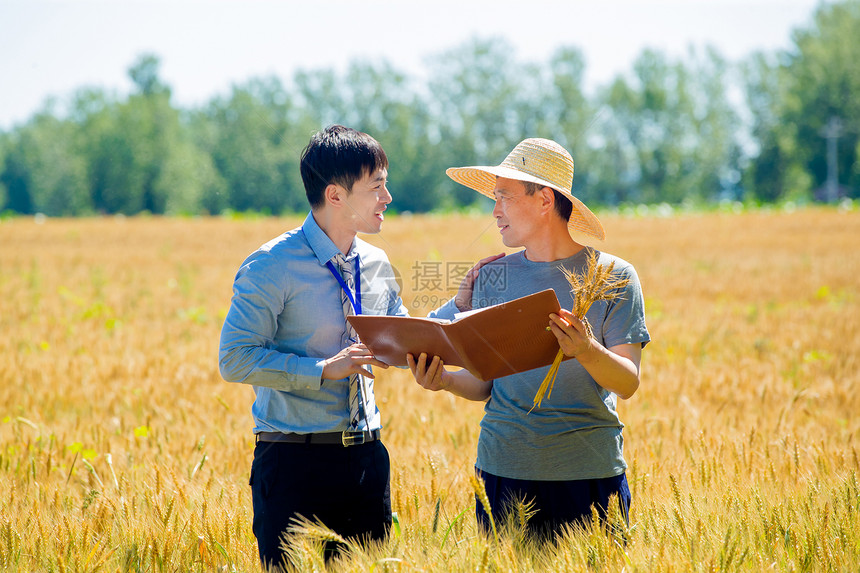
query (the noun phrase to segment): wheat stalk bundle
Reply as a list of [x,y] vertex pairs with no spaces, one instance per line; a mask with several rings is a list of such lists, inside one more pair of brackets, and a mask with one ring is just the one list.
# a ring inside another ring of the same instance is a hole
[[[569,283],[574,302],[571,312],[584,322],[587,336],[594,339],[593,330],[587,319],[586,315],[592,304],[598,301],[612,301],[620,296],[620,291],[629,283],[629,279],[613,276],[614,261],[608,265],[598,264],[598,256],[596,251],[592,249],[589,253],[584,273],[580,276],[561,265],[558,267]],[[544,396],[550,397],[559,368],[564,356],[563,352],[560,347],[546,376],[540,386],[535,396],[533,405],[529,413],[536,407],[540,407]]]

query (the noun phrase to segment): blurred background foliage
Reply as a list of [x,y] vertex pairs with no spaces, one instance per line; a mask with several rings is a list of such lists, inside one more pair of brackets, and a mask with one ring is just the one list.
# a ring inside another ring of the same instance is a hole
[[445,177],[447,166],[498,164],[519,140],[534,136],[554,139],[571,151],[576,165],[574,193],[593,207],[635,204],[706,205],[727,200],[751,203],[832,201],[860,196],[860,0],[821,4],[807,26],[794,31],[791,49],[777,53],[757,53],[740,62],[728,62],[714,48],[691,49],[683,60],[644,50],[631,65],[631,71],[586,94],[583,87],[585,57],[575,46],[558,49],[546,63],[518,62],[506,40],[480,37],[430,58],[424,78],[413,78],[385,62],[351,62],[342,72],[326,69],[297,71],[288,81],[278,77],[253,78],[195,109],[180,109],[171,104],[171,89],[159,78],[159,57],[143,53],[128,69],[135,91],[122,98],[98,88],[84,87],[62,100],[52,99],[24,123],[0,134],[0,212],[68,216],[100,214],[215,214],[228,212],[291,213],[307,210],[297,158],[313,131],[337,122],[368,132],[381,142],[389,156],[393,210],[419,212],[465,208],[487,200]]

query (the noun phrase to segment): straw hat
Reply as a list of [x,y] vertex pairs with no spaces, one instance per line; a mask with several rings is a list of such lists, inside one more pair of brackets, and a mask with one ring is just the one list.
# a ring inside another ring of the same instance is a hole
[[578,199],[571,192],[574,168],[573,159],[567,151],[554,141],[538,138],[530,138],[520,142],[499,166],[476,166],[446,169],[447,175],[459,183],[471,188],[492,199],[497,177],[530,182],[555,189],[570,200],[574,205],[567,227],[590,238],[602,241],[605,237],[605,231],[598,218]]

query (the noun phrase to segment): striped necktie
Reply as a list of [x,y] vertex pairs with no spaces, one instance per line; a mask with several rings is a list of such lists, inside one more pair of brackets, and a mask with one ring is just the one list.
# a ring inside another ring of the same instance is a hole
[[[354,431],[368,430],[367,412],[373,412],[375,405],[373,390],[373,380],[359,374],[353,374],[349,380],[349,403],[350,415],[349,430]],[[347,286],[355,297],[356,294],[354,268],[354,260],[351,256],[348,261],[341,252],[334,256],[335,265],[340,272]],[[358,336],[351,324],[346,320],[344,346],[348,346],[359,341]],[[346,292],[342,290],[342,306],[345,318],[355,313],[351,302]]]

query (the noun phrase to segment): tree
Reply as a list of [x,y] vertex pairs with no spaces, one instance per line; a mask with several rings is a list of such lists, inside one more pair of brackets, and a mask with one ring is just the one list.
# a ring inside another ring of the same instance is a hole
[[296,184],[298,157],[308,137],[292,137],[290,126],[291,104],[288,95],[277,78],[253,80],[242,86],[234,86],[229,98],[217,98],[193,120],[196,143],[212,157],[213,164],[223,181],[228,207],[242,211],[253,210],[275,213],[302,210],[307,207],[302,188]]
[[860,172],[858,159],[860,139],[860,48],[855,40],[860,34],[860,0],[820,5],[810,26],[795,30],[792,49],[772,56],[757,53],[745,64],[745,82],[747,102],[754,119],[752,134],[757,147],[745,177],[756,198],[765,201],[818,198],[826,200],[825,184],[830,174],[828,169],[827,126],[833,122],[840,123],[836,162],[838,172],[832,174],[850,197],[860,197]]
[[694,191],[687,191],[689,195],[708,201],[716,199],[740,199],[743,193],[739,185],[742,173],[742,150],[739,141],[742,134],[739,128],[739,117],[728,97],[733,70],[722,56],[714,48],[706,48],[703,53],[691,49],[689,69],[691,76],[690,94],[692,99],[691,128],[696,140],[686,170],[688,175],[683,184]]
[[105,179],[111,158],[107,146],[107,141],[114,128],[116,101],[102,90],[97,88],[81,88],[72,95],[69,106],[69,120],[77,127],[74,139],[76,151],[84,162],[87,191],[90,198],[90,208],[95,211],[104,211],[103,198],[106,183]]
[[7,205],[8,195],[7,187],[4,181],[6,158],[11,148],[11,136],[1,131],[0,132],[0,212],[6,209]]
[[[791,51],[753,56],[740,67],[747,108],[739,110],[730,96],[736,69],[714,49],[690,50],[687,57],[674,59],[654,50],[642,51],[630,70],[589,96],[583,92],[585,60],[578,48],[568,46],[555,51],[546,62],[519,62],[510,43],[497,38],[475,38],[428,59],[428,79],[422,84],[385,62],[350,62],[345,70],[299,70],[287,89],[277,77],[251,79],[195,110],[179,110],[171,104],[171,89],[161,78],[157,55],[141,54],[127,70],[134,90],[123,100],[94,87],[76,91],[64,118],[50,102],[28,122],[0,136],[0,207],[24,213],[218,213],[227,209],[281,213],[307,210],[298,159],[311,134],[335,122],[370,133],[387,151],[394,210],[421,211],[467,206],[485,199],[444,176],[447,166],[499,163],[517,142],[530,136],[555,139],[573,154],[575,163],[574,193],[591,205],[750,198],[771,201],[818,196],[835,163],[843,194],[860,197],[860,42],[860,0],[821,4],[809,26],[795,32]],[[841,124],[836,157],[828,156],[826,134]]]
[[860,197],[860,172],[857,168],[860,139],[860,46],[856,39],[860,36],[860,0],[849,0],[833,4],[822,4],[814,15],[813,23],[809,28],[798,30],[794,36],[795,48],[788,55],[784,68],[788,85],[783,105],[782,121],[796,126],[796,142],[792,154],[810,173],[814,188],[821,189],[828,176],[826,144],[824,137],[825,128],[834,117],[842,123],[841,137],[838,141],[838,181],[847,187],[851,197]]
[[4,208],[14,212],[24,214],[34,214],[34,210],[31,187],[31,174],[25,152],[16,139],[11,140],[12,147],[4,157],[2,173],[0,171],[0,183],[4,189]]
[[[433,96],[430,114],[437,118],[441,159],[444,165],[498,164],[522,137],[513,111],[516,107],[520,82],[526,70],[511,59],[512,48],[505,40],[489,38],[471,40],[432,59],[429,89]],[[463,186],[445,182],[456,205],[469,205],[479,196]]]
[[712,200],[731,190],[740,178],[740,150],[736,128],[737,120],[727,96],[727,64],[715,50],[709,49],[698,61],[693,51],[690,65],[671,61],[659,52],[647,50],[635,61],[632,83],[619,76],[602,95],[601,101],[607,110],[600,119],[596,144],[607,152],[594,158],[598,188],[602,188],[603,196],[615,201],[680,203],[685,200]]
[[757,147],[753,152],[753,158],[744,174],[745,185],[753,198],[765,202],[772,202],[782,199],[788,184],[788,178],[791,168],[790,148],[794,138],[794,126],[781,122],[782,111],[779,107],[785,100],[785,82],[781,81],[785,75],[774,58],[762,53],[755,53],[742,67],[746,102],[751,115],[750,132],[751,139]]
[[178,111],[170,104],[170,90],[158,77],[158,58],[145,54],[128,71],[136,87],[136,92],[120,103],[106,103],[95,94],[85,92],[79,95],[74,107],[88,133],[81,145],[87,150],[89,176],[96,209],[108,213],[134,214],[143,211],[159,214],[175,212],[198,212],[204,197],[217,192],[221,184],[209,158],[197,149]]
[[590,139],[588,149],[593,150],[590,161],[587,166],[589,185],[585,187],[585,193],[580,194],[582,199],[591,203],[615,205],[627,201],[632,201],[637,194],[637,186],[640,176],[637,150],[634,145],[630,128],[624,120],[624,110],[632,105],[635,96],[632,89],[623,77],[616,77],[610,86],[599,96],[601,105],[597,114],[593,130],[594,134]]
[[219,199],[224,195],[225,182],[216,169],[210,155],[201,150],[193,143],[190,133],[184,128],[168,141],[168,146],[165,150],[165,158],[154,186],[163,190],[165,197],[164,212],[168,214],[196,214],[202,211],[209,213],[221,212]]
[[692,113],[687,72],[682,66],[670,63],[661,53],[647,50],[634,63],[634,84],[630,84],[618,77],[603,97],[611,113],[607,120],[612,127],[605,132],[614,135],[617,141],[610,143],[610,147],[616,147],[635,160],[625,177],[637,183],[631,188],[618,190],[621,200],[631,200],[637,202],[655,202],[661,200],[677,202],[683,199],[685,190],[679,185],[682,174],[682,160],[692,144],[692,134],[685,131],[682,121]]
[[391,208],[400,211],[425,212],[445,206],[444,187],[440,184],[445,176],[438,144],[433,142],[434,118],[427,112],[427,104],[411,87],[405,75],[385,62],[376,65],[352,62],[341,83],[343,98],[349,109],[354,110],[348,124],[373,136],[384,146],[389,160],[389,185],[393,197]]
[[568,150],[573,157],[575,170],[573,185],[575,195],[588,203],[605,203],[605,197],[596,192],[598,182],[595,161],[597,154],[604,150],[595,150],[600,144],[599,134],[596,128],[600,112],[588,99],[582,89],[584,83],[585,61],[581,52],[576,48],[562,47],[552,55],[548,65],[549,78],[543,81],[537,80],[532,85],[540,89],[535,98],[535,108],[532,113],[541,119],[532,129],[524,132],[555,140]]
[[165,95],[169,98],[170,92],[170,88],[162,82],[159,76],[160,61],[159,57],[153,54],[142,54],[128,70],[129,76],[135,85],[138,93],[144,96]]
[[74,145],[76,127],[72,122],[56,119],[51,104],[18,130],[11,142],[11,148],[4,161],[2,174],[0,180],[6,188],[7,208],[23,214],[43,213],[51,216],[74,215],[91,210],[91,203],[86,183],[85,162],[76,152]]

